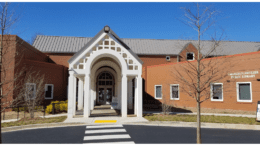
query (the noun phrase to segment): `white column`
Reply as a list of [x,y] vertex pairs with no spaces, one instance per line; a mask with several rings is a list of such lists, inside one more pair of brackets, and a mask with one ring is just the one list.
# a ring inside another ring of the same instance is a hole
[[90,79],[89,74],[87,74],[85,75],[84,88],[84,95],[85,93],[84,98],[84,117],[87,118],[89,117],[90,113]]
[[127,79],[126,75],[123,75],[122,78],[122,87],[121,85],[122,89],[121,87],[122,92],[120,93],[122,93],[121,96],[121,111],[122,117],[127,117]]
[[82,110],[83,108],[83,82],[80,78],[78,84],[78,110]]
[[139,75],[137,78],[137,85],[138,91],[138,95],[137,99],[138,97],[137,102],[137,117],[142,117],[143,109],[142,110],[143,104],[142,102],[143,100],[142,94],[143,96],[142,91],[143,93],[142,88],[143,88],[142,85],[142,77]]
[[133,102],[133,98],[132,93],[133,95],[132,91],[133,93],[132,88],[132,79],[129,79],[128,84],[128,109],[134,109],[132,108]]
[[91,83],[91,89],[90,87],[91,91],[91,110],[95,109],[94,108],[94,82],[92,78]]
[[119,79],[117,87],[118,88],[117,93],[117,103],[118,101],[117,109],[120,109],[121,107],[121,82]]
[[74,71],[69,70],[68,85],[68,107],[67,118],[73,118],[73,104],[74,96],[73,97],[74,93],[73,95],[74,82],[73,84],[74,80]]
[[76,87],[77,82],[77,78],[75,76],[73,79],[73,98],[74,96],[73,101],[73,116],[75,116],[76,112],[76,94],[77,90],[76,92],[77,87],[76,89],[77,85]]
[[135,97],[134,103],[135,101],[134,106],[134,114],[137,115],[137,108],[138,94],[138,89],[137,85],[138,81],[136,80],[139,78],[135,77],[135,92],[134,99]]

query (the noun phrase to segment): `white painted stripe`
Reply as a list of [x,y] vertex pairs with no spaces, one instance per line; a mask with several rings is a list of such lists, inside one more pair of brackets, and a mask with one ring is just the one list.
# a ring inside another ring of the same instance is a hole
[[96,128],[104,128],[117,127],[123,127],[123,125],[100,125],[96,126],[86,126],[87,129]]
[[123,141],[119,142],[106,142],[98,143],[100,142],[96,143],[82,143],[85,144],[135,144],[134,141],[129,141],[121,142]]
[[86,129],[85,134],[98,133],[109,133],[122,132],[126,132],[126,130],[124,129],[104,129],[106,130],[101,129],[103,130],[87,130]]
[[93,140],[108,139],[120,139],[127,138],[131,138],[130,135],[126,134],[121,134],[123,135],[106,135],[92,136],[84,136],[84,140]]

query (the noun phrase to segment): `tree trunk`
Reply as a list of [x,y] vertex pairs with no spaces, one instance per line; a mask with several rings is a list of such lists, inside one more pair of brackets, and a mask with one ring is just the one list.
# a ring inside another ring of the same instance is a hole
[[30,118],[34,118],[34,108],[33,107],[29,107],[30,117]]
[[200,114],[200,102],[197,102],[197,144],[201,144],[201,129]]

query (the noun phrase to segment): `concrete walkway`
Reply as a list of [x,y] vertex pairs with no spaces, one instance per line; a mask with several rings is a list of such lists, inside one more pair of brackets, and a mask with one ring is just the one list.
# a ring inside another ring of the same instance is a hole
[[[51,115],[45,116],[45,118],[60,117],[61,116],[67,116],[67,114],[58,114],[54,115]],[[20,120],[20,118],[18,119],[13,119],[5,120],[1,120],[1,123],[12,122],[14,122]],[[38,116],[42,118],[43,118],[43,116]]]
[[[245,117],[252,118],[256,118],[256,115],[252,115],[238,114],[225,114],[209,113],[201,113],[201,115],[210,115],[219,116],[223,116],[238,117]],[[192,113],[175,112],[169,112],[169,114],[178,115],[197,115],[197,114],[196,112]],[[144,111],[143,114],[162,114],[162,112],[158,111]]]

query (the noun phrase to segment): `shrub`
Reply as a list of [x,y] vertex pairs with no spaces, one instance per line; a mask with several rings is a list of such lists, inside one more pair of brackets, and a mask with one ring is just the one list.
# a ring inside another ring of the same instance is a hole
[[[28,107],[19,107],[19,112],[24,111],[29,112],[28,109]],[[42,108],[42,106],[35,106],[35,108],[33,108],[37,111],[40,111]],[[18,112],[18,108],[12,108],[12,111],[14,111]]]
[[56,103],[55,106],[55,113],[63,112],[67,112],[67,106],[68,102],[67,104],[68,101],[52,101],[46,108],[45,112],[48,113],[52,113],[52,109],[53,107],[52,103]]

